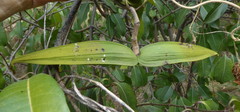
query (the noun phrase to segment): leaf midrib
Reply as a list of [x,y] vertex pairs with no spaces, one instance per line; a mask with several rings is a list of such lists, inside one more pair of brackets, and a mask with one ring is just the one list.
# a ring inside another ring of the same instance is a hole
[[30,88],[30,80],[28,78],[27,83],[27,92],[29,103],[30,108],[30,112],[33,112],[32,103],[31,99],[32,101],[31,97]]

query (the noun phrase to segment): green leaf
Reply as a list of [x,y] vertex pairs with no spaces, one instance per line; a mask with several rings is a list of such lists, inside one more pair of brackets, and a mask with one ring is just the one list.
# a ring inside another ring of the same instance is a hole
[[3,24],[4,23],[0,22],[0,46],[6,46],[8,41],[7,35],[3,26]]
[[187,77],[184,73],[180,72],[174,72],[174,74],[173,75],[177,78],[179,82],[183,82],[186,78]]
[[164,111],[156,106],[147,105],[145,106],[138,107],[138,112],[160,112]]
[[173,93],[173,88],[170,86],[165,86],[165,87],[158,89],[155,93],[156,98],[161,101],[166,102],[172,97]]
[[[60,12],[56,13],[54,15],[50,16],[49,20],[51,20],[48,22],[52,23],[48,26],[60,28],[62,24],[62,17],[60,13]],[[53,9],[53,12],[57,12],[58,10],[57,9]]]
[[126,31],[126,26],[123,20],[123,19],[120,14],[113,14],[111,15],[110,16],[110,17],[113,23],[115,24],[117,32],[115,33],[118,33],[119,31],[120,35],[125,35]]
[[12,33],[11,38],[13,36],[17,36],[18,38],[22,38],[23,36],[24,31],[23,27],[23,24],[20,20],[18,23],[17,21],[16,28],[10,33]]
[[182,24],[186,18],[186,16],[189,12],[191,10],[185,9],[181,9],[175,13],[175,17],[178,19],[175,19],[176,24],[177,28],[180,28]]
[[[169,107],[169,112],[180,112],[179,108],[172,106]],[[171,104],[176,105],[177,105],[178,102],[176,101],[179,99],[176,98],[172,100],[171,103]]]
[[103,2],[105,2],[107,6],[108,6],[115,12],[117,12],[117,8],[111,0],[103,0]]
[[[209,44],[211,49],[217,52],[219,52],[223,50],[226,46],[226,43],[224,43],[228,40],[227,39],[224,34],[225,33],[214,33],[216,34],[205,35],[207,39],[207,41]],[[212,32],[211,30],[210,32]]]
[[196,103],[194,102],[198,101],[199,97],[199,93],[195,87],[194,88],[190,88],[187,94],[188,97],[187,97],[191,103]]
[[157,43],[148,45],[144,47],[140,50],[140,54],[138,58],[140,64],[144,66],[151,67],[161,66],[167,64],[171,64],[183,62],[187,62],[196,61],[212,56],[217,54],[217,53],[206,48],[197,45],[187,44],[189,43],[170,42],[159,42]]
[[140,25],[138,34],[138,38],[144,39],[149,36],[149,32],[150,26],[151,21],[150,20],[146,13],[146,11],[144,11],[142,15],[142,20],[141,18]]
[[202,6],[201,6],[200,10],[200,14],[203,20],[205,19],[208,13],[209,12],[213,9],[214,5],[215,4],[210,3]]
[[214,4],[214,8],[213,6],[211,11],[210,9],[210,12],[208,12],[206,17],[204,18],[204,22],[207,23],[211,23],[215,21],[221,17],[227,9],[228,7],[228,5],[223,3],[219,4],[221,3],[217,4]]
[[117,68],[117,69],[114,70],[112,74],[120,81],[124,81],[125,80],[125,76],[122,71],[123,70],[121,70]]
[[234,64],[232,60],[225,55],[222,57],[216,58],[214,61],[213,66],[211,71],[211,75],[213,78],[215,80],[221,83],[227,82],[233,80],[234,80],[233,74],[232,73],[232,69]]
[[205,76],[209,76],[209,75],[211,71],[212,64],[209,58],[196,62],[196,67],[198,76],[205,77]]
[[108,33],[109,36],[112,37],[113,37],[114,33],[114,27],[115,27],[113,22],[112,21],[110,16],[107,16],[106,19],[106,26]]
[[0,94],[0,111],[3,112],[70,112],[67,105],[63,91],[61,89],[58,84],[51,76],[42,74],[39,74],[29,79],[20,81],[13,84],[4,89]]
[[78,19],[77,17],[77,23],[78,27],[82,27],[81,26],[84,21],[86,21],[86,20],[88,16],[89,10],[90,10],[89,3],[84,3],[80,5],[79,10],[77,15]]
[[120,94],[120,98],[132,108],[135,110],[136,110],[137,101],[136,98],[135,94],[133,90],[130,85],[129,85],[126,83],[114,83],[117,85],[119,96]]
[[[0,46],[0,53],[2,53],[2,55],[7,56],[9,56],[10,55],[6,47],[4,46]],[[2,58],[1,56],[0,59]]]
[[120,65],[133,66],[137,64],[137,59],[134,53],[127,47],[123,45],[114,42],[104,41],[88,41],[84,42],[76,43],[57,47],[51,48],[44,50],[39,51],[24,55],[14,59],[12,63],[20,63],[18,62],[25,63],[41,64],[50,65],[54,65],[59,64],[66,65],[87,64],[107,64]]
[[231,97],[227,94],[223,92],[220,91],[216,93],[216,99],[219,101],[217,102],[221,102],[219,103],[224,105],[222,106],[227,106],[228,105],[230,100],[231,100]]
[[147,84],[147,75],[144,71],[143,68],[142,68],[138,66],[134,66],[131,72],[131,76],[132,84],[136,87],[138,87],[143,86]]
[[198,85],[198,91],[199,95],[202,95],[200,96],[206,99],[209,99],[212,94],[211,93],[209,89],[210,88],[208,88],[204,85]]
[[200,101],[200,103],[204,105],[207,110],[218,110],[219,105],[211,99],[204,101]]
[[235,110],[236,112],[240,112],[240,101],[238,97],[235,96],[234,95],[230,101],[230,103],[234,104],[235,108]]
[[174,15],[172,14],[168,15],[171,11],[170,12],[169,7],[168,9],[169,6],[171,8],[172,7],[170,4],[166,4],[168,5],[168,8],[166,5],[163,4],[161,0],[154,0],[154,3],[156,4],[154,4],[158,10],[158,11],[161,16],[164,16],[169,15],[164,19],[163,20],[163,21],[170,24],[171,23],[175,20]]
[[0,89],[3,89],[5,85],[5,80],[3,76],[3,72],[0,68]]

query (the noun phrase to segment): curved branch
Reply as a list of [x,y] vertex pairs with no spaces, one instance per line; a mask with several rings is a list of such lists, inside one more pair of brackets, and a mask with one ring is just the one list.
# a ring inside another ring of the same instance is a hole
[[177,2],[175,1],[177,0],[172,0],[172,2],[180,7],[187,9],[192,9],[197,8],[203,5],[210,3],[224,3],[232,6],[240,10],[240,6],[237,5],[233,3],[228,1],[218,0],[213,0],[205,1],[196,5],[192,6],[186,6],[181,4]]
[[[188,9],[192,9],[197,8],[203,5],[210,3],[224,3],[232,6],[238,9],[239,10],[240,10],[240,6],[237,5],[231,2],[227,1],[217,0],[213,0],[205,1],[193,6],[186,6],[179,3],[174,0],[171,0],[172,2],[182,8]],[[234,35],[234,31],[235,32],[240,29],[240,26],[238,26],[238,27],[232,30],[231,33],[231,38],[235,41],[240,41],[240,39],[235,37]],[[195,40],[195,37],[194,38]]]

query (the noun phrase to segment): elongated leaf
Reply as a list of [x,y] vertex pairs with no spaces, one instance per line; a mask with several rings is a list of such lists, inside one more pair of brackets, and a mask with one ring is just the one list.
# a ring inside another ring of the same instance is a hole
[[175,17],[178,19],[175,19],[176,25],[179,29],[180,28],[182,23],[183,23],[186,18],[185,16],[191,11],[186,9],[185,9],[181,9],[175,13]]
[[115,33],[120,33],[120,35],[125,35],[126,31],[126,26],[123,20],[123,19],[120,14],[113,14],[110,16],[112,21],[116,26],[116,28],[117,32]]
[[204,105],[207,110],[217,110],[219,106],[218,104],[211,99],[204,101],[199,102]]
[[9,86],[3,90],[0,94],[0,112],[69,112],[69,110],[65,99],[64,94],[60,88],[55,80],[50,76],[42,74],[39,74],[29,79],[17,82]]
[[145,71],[144,73],[144,71],[141,67],[137,66],[134,66],[131,72],[131,76],[132,84],[136,87],[138,87],[143,86],[147,84],[147,75]]
[[158,89],[155,94],[156,98],[164,102],[165,102],[171,98],[173,94],[173,88],[170,86],[165,86],[165,87]]
[[[169,108],[169,112],[180,112],[179,108],[172,106]],[[177,100],[179,99],[176,98],[172,100],[171,102],[172,103],[170,104],[177,105]]]
[[85,20],[86,22],[86,20],[88,16],[89,10],[90,10],[89,3],[85,3],[81,4],[81,5],[79,9],[78,16],[77,14],[78,18],[77,21],[77,25],[81,26],[81,25]]
[[21,56],[18,58],[14,59],[12,63],[17,63],[21,62],[24,63],[43,64],[47,65],[52,64],[52,65],[57,64],[64,64],[68,65],[81,64],[109,64],[120,65],[133,66],[137,64],[137,59],[133,52],[127,47],[123,45],[117,43],[105,41],[86,41],[88,42],[83,42],[72,44],[61,46],[35,52],[25,55]]
[[108,6],[115,12],[117,12],[117,8],[114,4],[113,1],[109,0],[103,0],[103,2],[105,2],[107,6]]
[[227,47],[227,46],[225,42],[227,41],[227,38],[225,38],[224,33],[214,33],[216,34],[204,35],[207,37],[207,41],[209,44],[211,49],[217,52],[225,50],[223,49]]
[[4,23],[0,22],[0,46],[6,46],[8,41],[6,33],[4,29],[3,24]]
[[132,108],[133,108],[135,111],[137,102],[135,94],[133,90],[130,85],[129,85],[126,83],[116,83],[116,84],[118,88],[118,92],[120,96],[120,98]]
[[200,97],[198,90],[197,92],[197,88],[193,87],[194,88],[190,88],[187,94],[188,98],[188,100],[192,103],[196,103],[194,102],[198,101],[199,95]]
[[227,9],[228,7],[228,5],[223,3],[222,4],[218,4],[214,6],[210,12],[209,11],[205,19],[204,20],[205,23],[211,23],[215,21],[221,17]]
[[220,91],[216,93],[216,98],[220,104],[222,104],[226,106],[228,105],[230,100],[231,100],[231,97],[226,93]]
[[116,69],[111,73],[120,81],[124,81],[125,80],[125,76],[122,71],[123,70],[121,70],[117,68],[118,69]]
[[140,51],[141,54],[140,54],[138,59],[140,64],[144,66],[152,67],[161,66],[166,64],[170,64],[182,62],[187,62],[200,60],[217,54],[217,53],[206,48],[200,46],[188,44],[187,43],[171,42],[159,42],[154,44],[153,44],[143,47]]
[[164,111],[160,108],[156,106],[146,105],[148,106],[142,106],[138,107],[138,112],[162,112]]
[[110,16],[107,16],[106,19],[106,26],[108,33],[108,34],[111,38],[114,34],[114,26],[115,28],[114,24],[111,19]]
[[144,11],[142,15],[142,20],[141,18],[140,26],[138,34],[138,38],[142,39],[146,39],[149,35],[150,23],[151,23],[149,18],[147,14],[146,15],[146,11]]
[[0,89],[3,89],[5,85],[5,80],[3,76],[3,72],[0,68]]
[[208,58],[197,62],[196,64],[196,68],[198,76],[205,77],[209,75],[211,71],[212,64],[210,59]]
[[224,57],[216,58],[214,61],[214,63],[211,71],[211,75],[213,78],[214,79],[219,82],[223,83],[231,80],[234,80],[234,77],[232,73],[232,69],[234,64],[231,59],[226,56],[222,56]]
[[22,38],[23,37],[24,27],[23,29],[23,24],[21,21],[17,22],[16,27],[13,31],[12,31],[10,36],[17,36],[18,38]]

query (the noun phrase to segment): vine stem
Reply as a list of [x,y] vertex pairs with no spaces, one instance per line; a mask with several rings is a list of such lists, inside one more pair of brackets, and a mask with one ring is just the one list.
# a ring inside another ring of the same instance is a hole
[[[228,1],[218,0],[213,0],[205,1],[193,6],[189,6],[183,5],[177,2],[175,1],[177,0],[171,0],[173,3],[182,8],[188,9],[192,9],[199,8],[199,7],[209,3],[224,3],[232,6],[238,9],[239,10],[240,10],[240,6],[237,5],[233,3]],[[240,26],[237,27],[231,31],[231,38],[235,41],[240,41],[240,39],[235,37],[234,35],[234,31],[235,32],[240,29]]]
[[136,11],[133,7],[129,7],[129,9],[133,15],[134,19],[134,27],[132,31],[132,48],[135,55],[138,55],[139,54],[139,50],[138,39],[137,40],[138,36],[138,33],[140,25],[140,21]]
[[177,0],[172,0],[172,2],[180,7],[187,9],[193,9],[201,6],[209,3],[224,3],[232,6],[240,10],[240,6],[237,5],[233,3],[228,1],[218,0],[211,0],[205,1],[196,5],[192,6],[186,6],[181,4],[177,2],[175,1]]

